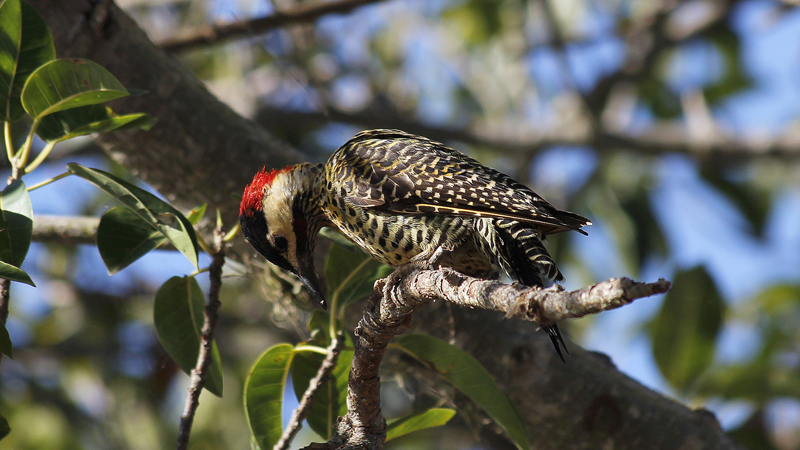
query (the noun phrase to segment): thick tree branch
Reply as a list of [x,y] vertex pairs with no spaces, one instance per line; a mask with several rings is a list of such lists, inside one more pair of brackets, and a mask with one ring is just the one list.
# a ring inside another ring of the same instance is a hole
[[144,95],[123,98],[111,104],[118,113],[146,112],[158,118],[158,123],[149,131],[125,131],[101,134],[96,140],[119,162],[151,185],[168,198],[192,206],[207,202],[210,209],[221,209],[225,223],[233,223],[238,215],[236,198],[251,179],[255,169],[263,166],[280,167],[309,159],[252,122],[243,118],[217,99],[180,64],[155,46],[133,20],[111,2],[88,0],[30,0],[52,30],[58,57],[86,58],[98,62],[120,79],[124,86],[147,91]]
[[204,27],[190,32],[185,35],[173,37],[163,41],[158,44],[165,52],[176,53],[198,47],[210,45],[234,39],[257,35],[280,27],[311,22],[325,15],[347,13],[358,7],[383,0],[338,0],[340,1],[325,2],[309,5],[303,4],[290,10],[281,11],[266,17],[258,18],[229,24]]

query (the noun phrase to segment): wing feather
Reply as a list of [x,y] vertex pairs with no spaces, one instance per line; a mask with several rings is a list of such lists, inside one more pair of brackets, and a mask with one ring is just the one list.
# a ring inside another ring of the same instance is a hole
[[584,233],[579,227],[591,224],[587,219],[575,214],[558,210],[527,187],[507,176],[437,142],[396,130],[374,130],[360,133],[335,152],[327,166],[334,178],[352,172],[352,182],[347,183],[346,201],[359,206],[406,214],[439,214],[510,219],[537,225],[544,234],[572,230]]

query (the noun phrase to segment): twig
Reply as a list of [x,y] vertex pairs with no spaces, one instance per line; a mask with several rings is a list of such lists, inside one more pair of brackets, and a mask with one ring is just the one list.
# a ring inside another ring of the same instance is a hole
[[296,435],[302,427],[302,423],[309,411],[315,396],[323,384],[327,381],[336,365],[340,352],[344,345],[344,340],[340,333],[333,341],[327,349],[328,353],[317,373],[310,381],[308,387],[300,401],[298,407],[294,410],[291,418],[280,439],[274,447],[274,450],[287,450]]
[[336,435],[329,443],[312,445],[307,449],[354,449],[373,450],[382,449],[386,433],[386,425],[380,409],[380,382],[378,371],[383,354],[390,339],[408,329],[413,311],[431,302],[444,300],[464,306],[501,311],[510,316],[545,324],[616,308],[640,298],[665,292],[670,288],[670,283],[663,279],[653,283],[636,282],[626,278],[613,279],[571,292],[554,289],[531,288],[516,284],[510,285],[495,281],[469,277],[449,269],[435,270],[405,270],[401,268],[388,278],[376,282],[376,290],[382,293],[373,295],[356,330],[358,341],[351,369],[347,398],[348,414],[339,421]]
[[289,10],[284,11],[265,17],[223,25],[205,27],[192,31],[190,35],[183,37],[174,37],[161,42],[159,46],[165,51],[171,53],[178,53],[198,46],[215,44],[227,40],[259,34],[276,28],[301,23],[311,22],[322,16],[336,13],[341,14],[349,12],[358,7],[382,0],[341,0],[332,2],[320,3],[312,5],[305,5]]
[[192,370],[191,381],[180,424],[177,445],[177,450],[185,450],[188,444],[195,412],[199,404],[199,397],[204,385],[207,372],[211,362],[210,355],[213,343],[213,337],[218,318],[218,312],[220,305],[219,294],[222,283],[222,268],[225,262],[225,248],[222,240],[224,233],[218,228],[214,231],[215,241],[215,250],[209,271],[210,283],[209,300],[204,311],[204,323],[202,333],[202,340],[196,367]]

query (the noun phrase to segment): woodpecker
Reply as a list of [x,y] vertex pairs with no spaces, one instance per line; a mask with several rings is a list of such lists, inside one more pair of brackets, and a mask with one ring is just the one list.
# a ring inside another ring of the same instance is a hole
[[[576,214],[558,210],[530,189],[506,175],[440,143],[401,131],[379,129],[358,133],[335,152],[325,164],[305,163],[274,170],[261,169],[245,189],[240,207],[240,222],[245,238],[270,262],[295,274],[324,309],[326,304],[314,266],[313,255],[317,234],[323,226],[333,228],[380,262],[395,267],[408,263],[426,263],[434,260],[439,267],[448,267],[467,275],[484,278],[495,278],[503,273],[526,286],[544,286],[564,279],[541,241],[548,234],[573,230],[585,234],[581,227],[591,225],[590,221]],[[560,345],[567,349],[556,324],[542,325],[563,361]]]

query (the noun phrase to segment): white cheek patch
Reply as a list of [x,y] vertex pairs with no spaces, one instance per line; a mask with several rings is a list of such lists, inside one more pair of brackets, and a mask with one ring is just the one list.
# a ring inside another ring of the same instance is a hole
[[297,267],[296,237],[292,225],[293,219],[292,206],[294,189],[292,190],[290,173],[281,173],[276,177],[263,200],[263,209],[270,234],[284,236],[288,242],[288,251],[285,256],[293,267]]

